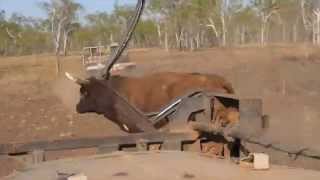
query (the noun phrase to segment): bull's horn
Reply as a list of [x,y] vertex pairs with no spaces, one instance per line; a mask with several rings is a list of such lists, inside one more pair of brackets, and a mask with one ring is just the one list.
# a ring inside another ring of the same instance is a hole
[[89,81],[85,80],[72,76],[70,73],[66,72],[65,73],[66,78],[80,85],[82,85],[88,83],[88,82]]
[[127,125],[123,124],[122,123],[123,128],[128,132],[130,132],[130,130]]

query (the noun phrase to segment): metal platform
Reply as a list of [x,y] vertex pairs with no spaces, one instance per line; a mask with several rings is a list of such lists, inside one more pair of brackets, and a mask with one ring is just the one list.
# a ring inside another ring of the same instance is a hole
[[213,159],[203,155],[196,153],[168,151],[160,152],[139,152],[135,153],[123,152],[118,152],[111,154],[75,159],[62,160],[43,163],[26,169],[22,172],[18,172],[5,180],[32,180],[36,179],[47,180],[58,179],[58,174],[83,174],[83,176],[90,180],[112,179],[133,180],[148,180],[171,179],[215,180],[223,180],[227,179],[242,180],[242,179],[249,180],[299,180],[303,179],[316,180],[320,179],[320,172],[316,171],[292,168],[281,166],[271,166],[270,170],[262,171],[254,171],[250,169],[241,167],[229,161],[218,159]]

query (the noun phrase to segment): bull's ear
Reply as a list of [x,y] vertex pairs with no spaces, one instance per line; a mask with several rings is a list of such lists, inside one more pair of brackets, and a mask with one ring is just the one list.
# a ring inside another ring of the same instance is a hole
[[65,72],[65,74],[66,78],[76,83],[81,86],[89,83],[89,81],[87,80],[82,79],[77,77],[75,77],[69,73],[67,72]]

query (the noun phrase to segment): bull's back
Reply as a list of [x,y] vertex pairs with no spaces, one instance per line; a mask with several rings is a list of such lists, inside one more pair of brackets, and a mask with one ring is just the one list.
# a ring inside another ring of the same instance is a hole
[[170,96],[182,95],[194,90],[200,90],[216,92],[223,93],[234,93],[233,89],[230,83],[229,83],[223,78],[219,76],[215,75],[211,75],[191,74],[182,74],[179,80],[178,80],[173,83],[172,83],[170,88],[168,88],[168,92],[172,95]]
[[223,78],[217,75],[207,75],[191,73],[184,73],[165,72],[153,74],[138,78],[122,78],[122,82],[117,84],[117,90],[128,99],[130,103],[131,103],[141,110],[145,112],[151,112],[158,111],[162,107],[166,105],[171,101],[177,97],[182,96],[194,90],[201,90],[217,92],[222,93],[233,93],[233,89],[230,83],[229,83]]

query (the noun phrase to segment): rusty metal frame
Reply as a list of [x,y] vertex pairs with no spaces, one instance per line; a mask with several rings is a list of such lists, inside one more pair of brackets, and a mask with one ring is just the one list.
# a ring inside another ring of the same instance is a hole
[[117,136],[94,138],[85,138],[64,140],[44,141],[25,143],[1,144],[0,147],[0,155],[10,155],[28,153],[39,150],[44,151],[70,150],[74,149],[107,147],[107,146],[116,148],[113,150],[121,150],[120,146],[135,145],[138,143],[153,144],[155,143],[162,144],[173,140],[182,144],[184,142],[194,142],[197,138],[194,133],[177,133],[155,132],[152,133],[145,133],[133,134],[121,136]]
[[[13,154],[30,153],[38,150],[45,151],[68,150],[86,148],[92,148],[97,147],[100,152],[107,152],[121,150],[120,146],[137,146],[141,147],[141,143],[148,147],[148,144],[164,144],[164,147],[171,147],[171,150],[182,150],[180,145],[184,142],[191,142],[191,144],[198,140],[203,139],[210,140],[210,137],[203,137],[195,136],[194,132],[173,133],[156,131],[154,128],[150,128],[152,123],[157,123],[149,120],[139,111],[133,107],[126,101],[121,98],[118,98],[119,95],[114,91],[115,100],[115,106],[121,106],[119,113],[132,114],[137,116],[129,116],[123,115],[124,119],[130,121],[133,119],[137,126],[143,133],[124,135],[126,136],[116,136],[96,138],[85,138],[65,140],[46,141],[42,141],[27,143],[0,144],[0,154]],[[244,117],[252,121],[256,121],[261,115],[260,106],[254,106],[260,102],[258,100],[248,101],[238,100],[237,97],[223,94],[212,93],[197,91],[177,99],[182,99],[180,103],[176,106],[168,106],[172,109],[165,114],[160,118],[164,118],[169,115],[173,123],[183,117],[187,119],[180,120],[178,123],[182,123],[187,124],[188,115],[193,112],[201,110],[205,111],[212,110],[210,106],[208,108],[208,103],[204,103],[210,98],[225,98],[227,102],[230,101],[236,101],[238,106],[240,103],[240,113],[245,113]],[[203,120],[199,123],[204,123],[206,127],[209,126],[210,120],[210,116],[205,116]],[[257,112],[250,112],[250,108],[256,110],[257,108]],[[220,133],[222,134],[216,133],[217,136],[224,136],[223,132]],[[192,102],[197,101],[197,104]],[[253,102],[259,102],[257,103],[251,103]],[[251,104],[248,106],[245,104]],[[245,107],[241,107],[242,104]]]
[[[108,153],[116,151],[120,151],[128,147],[135,147],[136,150],[143,151],[150,150],[151,145],[159,145],[159,150],[170,150],[181,151],[193,149],[197,149],[198,152],[201,152],[202,142],[215,142],[218,144],[224,146],[223,151],[227,152],[231,152],[232,146],[227,146],[228,142],[226,131],[216,131],[210,134],[205,135],[196,131],[184,131],[179,133],[171,132],[171,127],[169,123],[169,131],[165,132],[161,132],[152,127],[153,122],[149,119],[141,112],[131,105],[110,87],[106,84],[104,84],[106,88],[110,88],[115,107],[119,107],[117,113],[121,114],[122,120],[135,122],[136,126],[141,133],[107,137],[91,138],[83,138],[63,140],[45,141],[41,141],[25,143],[0,144],[0,155],[12,155],[18,157],[26,154],[33,159],[32,163],[42,162],[45,158],[46,152],[55,151],[61,151],[91,148],[96,148],[98,153]],[[212,109],[210,105],[211,98],[219,98],[227,104],[231,102],[235,103],[235,106],[240,105],[240,112],[245,113],[243,116],[251,121],[255,121],[261,115],[260,106],[254,106],[260,103],[249,103],[252,102],[259,102],[258,100],[248,101],[239,99],[235,96],[201,91],[196,91],[186,95],[181,98],[181,102],[175,106],[170,106],[169,113],[164,114],[161,118],[171,118],[172,123],[176,123],[188,124],[188,117],[192,112],[201,110],[207,113],[211,113]],[[200,122],[206,126],[210,126],[210,116],[204,116]],[[224,158],[230,158],[231,154],[226,153]],[[246,112],[252,109],[258,112]],[[178,121],[181,117],[187,118],[182,120]],[[215,140],[220,139],[219,142]]]

